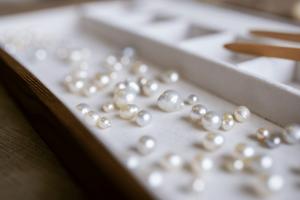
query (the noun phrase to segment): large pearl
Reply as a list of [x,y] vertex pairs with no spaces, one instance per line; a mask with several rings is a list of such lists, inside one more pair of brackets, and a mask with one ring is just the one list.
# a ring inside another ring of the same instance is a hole
[[167,90],[158,98],[157,103],[158,107],[167,112],[172,112],[181,110],[183,108],[184,104],[183,100],[181,98],[179,93],[173,90]]
[[213,163],[211,159],[200,154],[197,154],[192,160],[190,164],[190,166],[193,172],[197,174],[204,173],[202,172],[208,171],[213,167]]
[[84,103],[82,103],[78,104],[75,108],[76,114],[83,118],[87,112],[88,113],[90,111],[91,111],[90,105],[89,107],[88,105]]
[[135,91],[137,95],[140,94],[140,86],[134,81],[133,81],[129,78],[127,79],[126,79],[124,83],[126,87],[129,87]]
[[197,104],[198,98],[196,95],[193,94],[189,96],[188,99],[188,103],[191,105],[195,104],[196,102]]
[[206,185],[205,181],[201,178],[199,177],[197,178],[196,178],[192,181],[191,186],[191,190],[194,192],[199,193],[203,192],[204,188],[205,190]]
[[88,72],[84,70],[76,70],[72,72],[72,77],[73,75],[74,79],[86,79],[88,76]]
[[213,131],[219,129],[220,127],[222,122],[221,118],[219,114],[213,111],[208,111],[202,118],[202,124],[205,129],[209,131]]
[[103,110],[108,113],[114,111],[115,107],[113,103],[111,102],[106,102],[103,106]]
[[157,92],[158,88],[158,82],[154,80],[150,80],[146,82],[146,85],[145,83],[142,87],[144,95],[148,96],[152,96]]
[[164,179],[164,177],[162,173],[158,171],[152,171],[154,172],[150,172],[147,176],[147,182],[151,187],[156,188],[160,187],[163,183]]
[[168,170],[176,170],[181,168],[183,163],[182,159],[179,155],[172,153],[168,153],[170,154],[167,154],[162,158],[161,163],[162,167]]
[[256,184],[256,191],[261,195],[269,195],[275,192],[277,192],[281,190],[283,188],[284,184],[284,180],[282,176],[275,174],[271,175],[267,174],[264,174],[259,176],[259,184]]
[[171,69],[172,70],[168,70],[162,73],[161,78],[164,82],[169,83],[173,83],[178,81],[179,77],[179,73],[175,70]]
[[222,118],[222,125],[221,125],[223,130],[228,131],[232,130],[235,124],[235,122],[232,115],[228,113],[227,113],[223,115]]
[[136,61],[133,66],[132,71],[134,74],[143,74],[147,72],[148,70],[148,66],[145,64],[139,61]]
[[136,116],[136,122],[138,125],[143,127],[149,125],[151,123],[152,119],[152,115],[149,111],[145,110],[142,110],[138,112]]
[[300,141],[300,125],[296,124],[290,124],[288,125],[284,128],[283,133],[284,138],[286,141],[287,142],[291,144],[299,143]]
[[268,139],[265,140],[266,145],[270,148],[275,148],[279,146],[280,146],[281,142],[281,141],[280,137],[279,137],[275,135],[271,135]]
[[125,88],[123,89],[119,89],[114,95],[114,102],[118,108],[122,108],[124,106],[128,104],[134,104],[136,100],[136,95],[135,91],[130,88]]
[[96,126],[100,117],[100,115],[95,111],[89,111],[85,116],[85,122],[90,126]]
[[226,165],[227,169],[231,172],[235,172],[240,171],[244,168],[244,161],[242,159],[238,158],[231,158],[227,161]]
[[108,117],[103,117],[101,118],[100,118],[98,122],[98,126],[102,129],[107,129],[111,127],[111,123],[110,119],[106,118]]
[[244,159],[250,158],[254,156],[255,154],[255,152],[254,148],[245,144],[239,144],[235,147],[234,154],[237,158]]
[[219,134],[213,133],[209,133],[204,137],[203,142],[203,146],[209,151],[214,151],[221,147],[225,141],[225,140],[224,136],[223,136]]
[[119,110],[119,113],[120,117],[127,120],[131,120],[135,118],[139,110],[138,106],[134,104],[128,104],[124,106]]
[[251,116],[251,112],[250,111],[247,107],[243,106],[240,106],[235,110],[234,115],[236,120],[243,123],[244,122],[248,121],[249,120]]
[[97,91],[97,87],[94,85],[87,85],[83,88],[83,92],[84,96],[89,97],[93,96],[95,95]]
[[273,167],[274,161],[272,157],[268,155],[265,155],[262,154],[254,156],[254,158],[249,161],[249,168],[253,171],[258,173],[262,173],[269,170]]
[[68,89],[71,93],[77,93],[81,92],[85,84],[84,83],[82,80],[75,80],[73,81],[67,85]]
[[256,135],[258,139],[258,140],[263,141],[264,141],[270,137],[270,132],[265,128],[261,128],[257,130],[257,134]]
[[197,123],[201,123],[201,120],[204,114],[205,115],[207,112],[207,108],[204,106],[200,104],[197,104],[193,106],[189,113],[190,119],[195,122]]
[[144,155],[147,154],[151,153],[155,148],[156,147],[156,143],[154,139],[150,137],[146,136],[144,136],[140,138],[138,142],[137,147],[138,152]]
[[96,73],[98,74],[95,74],[93,81],[94,84],[100,89],[102,89],[106,87],[110,82],[110,76],[106,74]]

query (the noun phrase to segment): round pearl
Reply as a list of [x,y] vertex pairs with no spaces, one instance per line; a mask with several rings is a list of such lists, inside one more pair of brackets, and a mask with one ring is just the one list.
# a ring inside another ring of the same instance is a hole
[[144,136],[140,138],[138,142],[137,147],[138,152],[144,155],[151,153],[155,148],[156,147],[156,143],[154,139],[150,137],[146,136]]
[[90,105],[89,107],[88,105],[84,103],[82,103],[78,104],[75,108],[76,114],[83,118],[87,112],[88,113],[90,111],[91,111]]
[[65,48],[61,48],[57,50],[57,56],[61,59],[67,59],[69,55],[69,53],[67,49]]
[[144,95],[148,96],[152,96],[157,92],[158,88],[158,82],[154,80],[148,80],[150,81],[146,81],[148,82],[142,86],[143,91]]
[[149,125],[151,123],[152,119],[152,115],[149,111],[145,110],[142,110],[138,112],[136,116],[136,122],[138,125],[143,127]]
[[219,114],[213,111],[208,111],[204,116],[203,114],[202,120],[202,124],[205,129],[209,131],[213,131],[219,129],[222,123],[222,122],[221,118]]
[[144,77],[140,77],[138,80],[138,84],[141,86],[145,85],[148,81],[148,79]]
[[140,159],[139,156],[133,153],[128,153],[124,155],[123,154],[122,159],[125,164],[127,168],[132,169],[137,169],[140,163]]
[[269,148],[275,148],[279,146],[280,146],[281,142],[281,141],[280,137],[279,137],[275,135],[271,135],[268,139],[265,140],[266,144]]
[[282,176],[275,174],[272,175],[266,174],[259,176],[259,184],[256,184],[256,188],[257,192],[261,195],[268,195],[272,193],[280,191],[283,188],[284,184],[284,180]]
[[133,66],[132,71],[134,74],[143,74],[147,72],[148,70],[148,66],[145,64],[139,61],[136,61]]
[[100,117],[100,115],[95,111],[88,111],[90,112],[86,113],[85,118],[85,122],[90,126],[96,126]]
[[253,171],[259,173],[261,173],[269,170],[273,167],[274,161],[272,157],[268,155],[255,155],[254,158],[249,161],[249,168]]
[[118,108],[121,108],[128,104],[134,104],[136,100],[136,95],[135,91],[130,88],[126,88],[122,89],[119,89],[114,95],[114,102]]
[[261,128],[257,130],[257,134],[256,135],[258,139],[258,140],[263,141],[264,141],[270,137],[270,132],[265,128]]
[[103,106],[103,110],[108,113],[114,111],[115,107],[113,103],[111,102],[106,102]]
[[87,85],[83,88],[83,92],[84,96],[89,97],[91,97],[95,95],[97,91],[97,87],[94,85]]
[[126,56],[130,58],[134,58],[136,55],[136,50],[132,47],[127,47],[123,48],[117,53],[122,56]]
[[84,70],[76,70],[72,72],[72,77],[73,75],[74,79],[86,79],[88,76],[88,72]]
[[204,180],[202,178],[198,177],[199,178],[196,178],[192,181],[191,186],[192,191],[198,193],[199,193],[203,192],[206,186],[206,184]]
[[158,98],[157,103],[158,107],[167,112],[173,112],[181,110],[183,108],[184,104],[183,100],[181,98],[179,93],[173,90],[167,90]]
[[119,113],[120,117],[127,120],[131,120],[135,118],[139,110],[138,106],[134,104],[128,104],[124,106],[119,110]]
[[171,70],[173,69],[169,70],[168,70],[162,73],[161,80],[162,78],[163,82],[169,83],[173,83],[178,81],[179,79],[179,73],[175,70]]
[[196,102],[197,104],[198,98],[196,95],[193,94],[189,96],[188,99],[188,103],[191,105],[195,104]]
[[203,156],[204,155],[198,154],[192,159],[192,160],[190,164],[190,166],[193,172],[197,174],[204,173],[202,172],[208,171],[213,167],[213,163],[211,159]]
[[36,59],[41,61],[46,59],[47,57],[47,51],[43,49],[38,49],[35,53],[35,57]]
[[121,82],[120,82],[116,84],[114,89],[114,93],[116,93],[119,89],[123,89],[127,87],[126,86],[125,83]]
[[216,150],[222,146],[225,141],[225,140],[224,136],[223,136],[219,134],[213,133],[209,133],[204,137],[203,141],[203,145],[208,151],[212,151]]
[[126,87],[128,87],[132,89],[136,92],[137,95],[140,94],[140,87],[137,83],[133,81],[129,78],[127,79],[126,79],[124,83]]
[[109,75],[105,74],[98,73],[96,74],[95,75],[93,81],[93,82],[99,89],[103,89],[104,88],[110,83],[110,79]]
[[235,122],[232,115],[228,113],[227,113],[223,115],[222,118],[222,124],[221,126],[223,130],[228,131],[232,130],[235,124]]
[[242,122],[242,123],[247,121],[249,120],[251,116],[251,112],[250,111],[247,107],[243,106],[239,106],[235,111],[234,114],[235,118],[238,122]]
[[168,153],[170,154],[167,154],[162,158],[161,163],[162,167],[168,170],[177,170],[181,168],[183,163],[182,159],[179,155],[172,153]]
[[89,64],[86,62],[81,62],[78,67],[80,69],[78,70],[83,70],[87,71],[89,68]]
[[98,122],[98,126],[102,129],[107,129],[111,127],[111,123],[110,119],[106,118],[108,117],[103,117],[101,118],[100,118]]
[[74,79],[72,75],[68,75],[64,77],[64,81],[63,82],[65,86],[69,86],[67,85],[74,81]]
[[82,59],[87,59],[91,57],[92,53],[92,51],[88,48],[84,47],[86,48],[82,48],[80,52],[82,57]]
[[204,106],[200,104],[197,104],[193,106],[189,113],[190,119],[195,122],[197,123],[201,123],[201,120],[204,114],[205,115],[207,112],[207,108]]
[[151,187],[155,188],[159,187],[163,184],[164,178],[161,172],[157,171],[152,171],[154,172],[150,172],[147,177],[147,182]]
[[131,59],[129,57],[125,56],[122,56],[118,58],[119,62],[124,66],[127,66],[131,63]]
[[113,71],[120,71],[124,68],[123,67],[122,63],[118,62],[118,60],[116,56],[110,55],[105,59],[105,66],[106,66],[108,70]]
[[239,144],[235,147],[234,154],[237,158],[244,159],[253,157],[255,155],[255,151],[254,148],[245,144]]
[[118,78],[118,73],[116,72],[110,72],[109,75],[112,80],[114,80]]
[[76,80],[74,81],[73,81],[67,85],[68,88],[70,92],[74,93],[78,93],[81,92],[81,91],[83,88],[85,84],[84,83],[82,80]]
[[242,159],[236,158],[230,158],[226,164],[227,169],[231,172],[235,172],[240,171],[244,168],[244,161]]
[[73,50],[69,55],[69,60],[73,62],[77,62],[81,61],[82,57],[81,52],[77,50]]
[[285,141],[291,144],[299,143],[300,141],[300,125],[296,124],[290,124],[286,126],[283,131],[283,134]]

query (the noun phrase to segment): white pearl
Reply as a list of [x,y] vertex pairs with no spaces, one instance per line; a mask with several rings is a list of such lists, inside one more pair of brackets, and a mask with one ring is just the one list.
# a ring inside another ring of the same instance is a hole
[[102,129],[107,129],[111,127],[111,123],[110,119],[107,118],[107,117],[103,117],[99,119],[98,122],[98,126]]
[[156,141],[152,138],[148,136],[144,136],[140,138],[138,142],[137,147],[138,152],[144,155],[147,154],[151,153],[155,148],[156,146]]
[[126,86],[124,82],[120,82],[116,84],[114,89],[114,93],[116,93],[119,89],[123,89],[127,87]]
[[118,73],[116,72],[110,72],[110,74],[109,75],[112,80],[114,80],[118,78]]
[[152,115],[149,111],[145,110],[142,110],[138,112],[136,116],[136,122],[138,125],[143,127],[149,125],[151,123],[152,119]]
[[251,113],[249,109],[247,107],[243,106],[239,106],[235,111],[234,113],[235,119],[239,122],[243,122],[241,123],[248,121],[251,117]]
[[268,139],[265,140],[266,145],[270,148],[275,148],[279,146],[280,146],[281,142],[281,141],[280,137],[279,137],[275,135],[271,135]]
[[253,171],[259,173],[261,173],[269,170],[273,167],[274,161],[272,157],[268,155],[257,155],[249,161],[249,168]]
[[75,108],[76,114],[83,118],[87,112],[88,113],[90,111],[91,111],[90,105],[89,107],[88,105],[84,103],[82,103],[78,104]]
[[202,124],[205,129],[209,131],[213,131],[219,129],[222,123],[222,122],[221,118],[219,114],[213,111],[208,111],[202,118]]
[[146,81],[148,82],[142,86],[143,91],[144,95],[148,96],[152,96],[157,92],[158,88],[158,82],[154,80],[148,80],[150,81]]
[[235,124],[235,122],[232,115],[228,113],[227,113],[223,115],[222,118],[222,125],[221,125],[223,130],[228,131],[232,130]]
[[69,86],[67,85],[75,80],[74,79],[72,75],[68,75],[64,77],[64,81],[63,82],[65,86]]
[[97,91],[97,87],[94,85],[87,85],[83,88],[83,92],[84,96],[89,97],[91,97],[95,95]]
[[162,158],[161,163],[162,167],[168,170],[177,170],[181,168],[183,164],[182,158],[178,155],[173,153],[168,153],[170,154],[167,154]]
[[290,124],[286,126],[283,131],[283,134],[285,141],[291,144],[295,144],[300,142],[300,125],[296,124]]
[[81,52],[77,50],[73,50],[69,55],[69,60],[73,62],[79,62],[82,58]]
[[264,141],[269,138],[271,134],[270,133],[266,128],[261,128],[257,130],[257,134],[256,135],[258,139],[258,140],[263,141]]
[[183,100],[181,98],[179,93],[173,90],[167,90],[158,98],[157,103],[158,107],[167,112],[172,112],[181,110],[183,108],[184,104]]
[[163,72],[161,77],[164,82],[169,83],[173,83],[178,81],[179,77],[179,73],[175,70],[170,69],[172,70],[168,70],[164,72]]
[[204,137],[203,141],[203,145],[208,151],[212,151],[216,150],[222,146],[225,141],[225,140],[224,136],[223,136],[219,134],[213,133],[209,133]]
[[87,71],[89,68],[89,64],[86,62],[81,62],[78,67],[80,69],[78,70],[83,70]]
[[255,155],[255,151],[254,148],[245,144],[238,144],[235,148],[234,153],[235,157],[242,159],[245,159],[253,157]]
[[235,172],[240,171],[244,168],[244,161],[242,159],[236,158],[231,158],[227,161],[226,165],[227,169],[231,172]]
[[80,52],[82,57],[82,59],[87,59],[91,57],[92,53],[90,49],[85,47],[86,48],[82,48]]
[[136,95],[135,91],[130,88],[125,88],[123,89],[119,89],[114,95],[114,102],[118,108],[122,108],[124,106],[128,104],[134,104],[136,100]]
[[93,82],[99,89],[103,89],[104,88],[110,83],[110,79],[109,75],[105,74],[98,73],[96,74],[95,75],[93,81]]
[[196,102],[197,104],[198,98],[196,95],[193,94],[189,96],[188,99],[188,103],[191,105],[195,104]]
[[126,56],[130,58],[134,58],[136,55],[136,50],[132,47],[124,47],[126,48],[122,48],[118,54],[123,55],[121,56]]
[[38,49],[35,53],[35,57],[36,59],[41,61],[46,59],[47,57],[47,51],[43,49]]
[[191,186],[192,191],[198,193],[204,192],[202,191],[205,189],[206,185],[205,181],[201,178],[199,177],[197,178],[196,178],[192,181]]
[[128,104],[124,106],[119,110],[119,113],[120,117],[127,120],[131,120],[135,118],[139,110],[138,106],[134,104]]
[[57,56],[61,59],[67,59],[69,55],[69,51],[65,48],[61,48],[57,50]]
[[73,75],[74,79],[86,79],[88,76],[88,72],[85,70],[76,70],[72,72],[72,77]]
[[138,80],[138,84],[141,86],[145,85],[148,81],[148,79],[144,77],[140,77]]
[[275,174],[271,175],[267,174],[264,174],[259,176],[259,184],[256,184],[256,191],[261,195],[269,195],[275,192],[277,192],[281,190],[284,186],[284,180],[282,176],[280,175]]
[[90,112],[86,113],[85,118],[85,122],[90,126],[96,126],[100,117],[100,115],[95,111],[88,111]]
[[133,153],[128,153],[122,156],[123,163],[124,162],[126,166],[126,167],[130,169],[134,169],[138,168],[139,164],[140,164],[140,160],[139,156]]
[[134,74],[143,74],[147,72],[148,70],[148,66],[145,64],[139,61],[136,61],[133,66],[132,71]]
[[124,83],[126,87],[128,87],[132,89],[136,92],[137,95],[140,94],[140,86],[134,81],[133,81],[129,78],[127,79],[126,79]]
[[207,111],[207,108],[204,106],[200,104],[197,104],[193,106],[189,112],[190,119],[195,122],[197,123],[201,123],[201,118],[202,120],[203,115],[205,115]]
[[116,56],[110,55],[105,59],[105,65],[108,70],[113,71],[120,71],[124,68],[123,67],[122,63],[118,62],[118,60]]
[[108,113],[114,111],[115,107],[113,103],[111,102],[106,102],[103,106],[103,110]]
[[131,59],[129,57],[125,56],[122,56],[118,58],[119,62],[124,66],[127,66],[131,63]]
[[200,154],[197,154],[192,160],[190,164],[192,171],[197,174],[204,173],[202,172],[208,171],[213,167],[213,163],[211,159]]
[[74,93],[78,93],[81,92],[81,91],[83,88],[85,84],[84,83],[82,80],[77,80],[70,82],[67,86],[70,92]]
[[152,171],[154,172],[150,172],[147,177],[147,182],[151,187],[155,188],[159,187],[163,184],[164,178],[161,172],[157,171]]

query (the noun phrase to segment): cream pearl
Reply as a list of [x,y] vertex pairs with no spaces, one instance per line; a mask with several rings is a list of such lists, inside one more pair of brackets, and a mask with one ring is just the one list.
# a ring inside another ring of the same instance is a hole
[[265,195],[269,195],[275,192],[279,192],[284,186],[284,179],[281,175],[275,174],[269,175],[271,174],[264,174],[259,176],[259,182],[260,183],[256,184],[256,190],[258,193],[259,194],[265,196]]
[[116,93],[119,89],[123,89],[127,87],[126,86],[124,82],[120,82],[116,84],[114,89],[114,93]]
[[108,113],[114,111],[115,107],[113,103],[111,102],[106,102],[103,106],[103,110]]
[[266,145],[270,148],[275,148],[279,146],[280,146],[281,142],[281,141],[280,137],[279,137],[275,135],[271,135],[268,139],[265,140]]
[[85,84],[84,83],[82,80],[75,80],[71,82],[67,85],[69,91],[73,93],[77,93],[81,92]]
[[86,79],[88,76],[88,72],[85,70],[76,70],[72,72],[72,77],[73,75],[74,79]]
[[168,153],[170,154],[167,154],[162,158],[161,163],[162,167],[168,170],[177,170],[181,168],[183,164],[182,158],[178,155],[173,153]]
[[93,83],[100,89],[103,89],[104,88],[110,83],[110,79],[109,75],[105,74],[98,73],[96,74],[95,75],[93,79]]
[[270,133],[266,128],[261,128],[257,130],[257,134],[256,135],[258,139],[258,140],[263,141],[264,141],[269,138],[271,134]]
[[112,80],[114,80],[118,78],[118,73],[116,72],[110,72],[109,75]]
[[86,62],[82,62],[78,65],[78,69],[81,70],[87,71],[89,68],[89,64]]
[[135,118],[139,110],[138,106],[134,104],[128,104],[124,106],[119,110],[119,113],[120,117],[127,120],[131,120]]
[[245,164],[244,166],[244,161],[242,159],[238,158],[231,158],[227,161],[226,166],[228,170],[228,171],[233,172],[241,171],[244,168]]
[[83,88],[83,92],[84,96],[89,97],[91,97],[95,95],[97,91],[97,87],[94,85],[87,85]]
[[259,173],[261,173],[269,170],[273,167],[274,163],[274,161],[272,157],[268,155],[260,154],[261,155],[257,155],[249,161],[248,167],[253,171]]
[[173,83],[178,81],[179,79],[179,73],[175,70],[172,69],[168,70],[162,73],[161,78],[163,81],[164,82],[169,83]]
[[206,184],[205,182],[202,178],[198,177],[194,179],[191,184],[191,188],[192,192],[200,193],[203,192],[204,188],[205,190]]
[[144,85],[148,82],[148,79],[144,77],[140,77],[138,80],[138,84],[142,87]]
[[139,153],[144,155],[147,154],[151,153],[155,148],[156,146],[156,142],[152,137],[146,136],[144,136],[140,138],[137,145],[137,149]]
[[248,145],[241,143],[243,144],[239,144],[235,147],[234,152],[234,156],[241,159],[245,159],[253,157],[255,155],[255,151],[254,148]]
[[203,146],[209,151],[214,151],[221,147],[224,144],[225,140],[224,136],[219,134],[213,133],[209,133],[204,137],[203,142]]
[[84,58],[84,60],[90,58],[92,54],[92,52],[89,48],[85,47],[81,49],[80,52],[83,60]]
[[190,166],[193,172],[197,174],[203,173],[203,172],[211,170],[211,169],[213,166],[213,161],[211,159],[200,154],[197,154],[192,160],[190,164]]
[[87,112],[88,113],[90,111],[91,111],[90,105],[89,107],[88,105],[84,103],[82,103],[78,104],[75,108],[76,114],[83,118]]
[[295,144],[300,142],[300,125],[293,123],[295,124],[290,124],[285,127],[283,131],[283,134],[285,141],[291,144]]
[[47,57],[47,51],[43,49],[39,49],[35,52],[34,56],[35,54],[35,59],[41,61],[46,59]]
[[173,112],[178,111],[182,109],[184,105],[184,103],[180,96],[180,95],[177,91],[171,90],[167,90],[158,98],[157,103],[158,107],[167,112]]
[[154,80],[150,80],[146,82],[146,85],[145,83],[142,87],[144,95],[148,96],[152,96],[157,92],[158,88],[158,82]]
[[208,111],[202,118],[202,124],[205,129],[209,131],[213,131],[219,129],[222,123],[222,122],[221,118],[219,114],[213,111]]
[[81,52],[77,50],[74,50],[70,52],[69,56],[69,60],[72,62],[77,62],[81,61],[82,57]]
[[128,58],[134,58],[136,55],[136,50],[132,47],[127,47],[120,49],[120,51],[118,53],[118,55],[130,57]]
[[118,61],[124,66],[128,66],[132,61],[129,57],[125,56],[122,56],[118,58]]
[[64,77],[63,83],[65,86],[69,86],[67,85],[71,83],[75,80],[74,79],[72,75],[68,75]]
[[188,103],[191,105],[195,104],[196,102],[197,104],[198,98],[196,95],[193,94],[189,96],[188,99]]
[[135,91],[130,88],[126,88],[122,89],[119,89],[114,95],[114,102],[118,108],[121,108],[128,104],[134,104],[136,100],[136,95]]
[[148,66],[145,64],[139,61],[136,61],[133,66],[132,71],[134,74],[143,74],[147,72],[148,70]]
[[125,164],[127,168],[132,169],[137,169],[140,163],[140,159],[139,156],[134,153],[127,153],[123,155],[122,158],[122,159]]
[[88,111],[90,112],[86,113],[85,118],[85,122],[90,126],[96,126],[100,117],[100,115],[95,111]]
[[164,177],[162,173],[158,171],[154,171],[150,172],[147,176],[147,180],[146,178],[148,184],[149,184],[150,187],[156,188],[160,187],[163,183],[164,181]]
[[222,124],[221,126],[223,130],[228,131],[232,130],[235,124],[235,122],[232,115],[228,113],[227,113],[223,115],[222,118]]
[[136,122],[138,125],[143,127],[149,125],[151,123],[152,119],[152,115],[149,111],[145,110],[142,110],[138,112],[136,116]]
[[140,94],[140,86],[134,81],[133,81],[129,78],[127,78],[124,83],[126,87],[128,87],[132,89],[136,92],[137,95]]
[[103,117],[99,119],[98,122],[98,126],[102,129],[107,129],[111,127],[111,123],[110,119],[107,118],[107,117]]
[[234,113],[235,119],[239,122],[243,122],[241,123],[248,121],[251,117],[251,113],[249,109],[247,107],[243,106],[239,106],[235,111]]
[[190,119],[195,122],[197,123],[201,123],[201,120],[204,114],[205,115],[207,112],[207,108],[204,106],[200,104],[197,104],[193,106],[189,112]]

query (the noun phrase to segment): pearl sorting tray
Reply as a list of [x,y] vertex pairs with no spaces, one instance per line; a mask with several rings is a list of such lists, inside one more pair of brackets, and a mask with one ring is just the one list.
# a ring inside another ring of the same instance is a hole
[[[62,84],[64,76],[71,73],[73,66],[62,61],[55,54],[59,44],[50,52],[46,61],[37,62],[33,58],[33,53],[29,51],[22,51],[11,56],[36,77],[72,112],[77,104],[85,102],[103,116],[110,117],[113,126],[107,130],[88,127],[82,123],[94,138],[125,168],[122,156],[133,149],[141,136],[148,135],[157,140],[157,149],[147,156],[140,156],[140,167],[136,170],[126,170],[153,199],[169,199],[173,200],[186,199],[258,199],[251,189],[256,182],[256,175],[248,172],[230,173],[223,169],[227,157],[231,155],[236,144],[245,143],[253,146],[258,153],[265,153],[273,156],[275,163],[272,172],[280,174],[285,178],[285,187],[281,192],[265,199],[296,199],[300,196],[299,179],[300,162],[299,157],[300,145],[287,145],[284,141],[279,148],[269,149],[255,139],[254,135],[258,128],[265,127],[272,133],[282,133],[282,126],[292,122],[300,123],[300,68],[297,62],[287,60],[235,54],[222,48],[224,44],[235,41],[245,41],[296,46],[298,44],[249,36],[246,30],[257,29],[278,30],[287,32],[300,31],[298,26],[198,3],[170,1],[140,4],[135,7],[129,4],[118,2],[90,3],[9,16],[0,18],[0,34],[12,28],[21,30],[34,26],[51,31],[60,39],[67,35],[72,35],[77,38],[79,46],[90,47],[94,56],[89,60],[90,68],[89,73],[91,77],[96,72],[105,72],[102,62],[107,54],[113,53],[121,46],[128,45],[136,47],[139,59],[147,63],[149,68],[148,78],[157,78],[164,68],[177,68],[181,73],[183,78],[175,84],[160,83],[159,92],[152,97],[139,96],[137,102],[140,109],[147,109],[152,113],[153,119],[152,123],[145,127],[138,127],[135,122],[123,120],[119,117],[118,112],[104,113],[101,108],[106,101],[113,101],[112,92],[115,84],[128,78],[138,79],[126,70],[106,88],[93,97],[89,98],[69,93]],[[201,141],[207,132],[201,127],[191,122],[188,114],[191,106],[187,105],[179,112],[167,113],[160,110],[156,104],[157,97],[169,88],[179,92],[185,101],[190,94],[195,94],[200,98],[200,103],[222,115],[228,112],[232,114],[238,105],[246,105],[253,113],[251,120],[245,123],[236,123],[234,130],[227,132],[221,130],[215,131],[224,135],[226,140],[224,146],[215,152],[208,152],[201,147]],[[194,176],[187,167],[175,172],[162,170],[158,164],[162,156],[171,151],[182,156],[184,163],[188,163],[197,152],[213,158],[214,169],[202,175],[208,185],[200,196],[189,191],[190,183]],[[151,188],[145,181],[145,174],[153,170],[160,170],[164,176],[164,184],[159,188]]]

